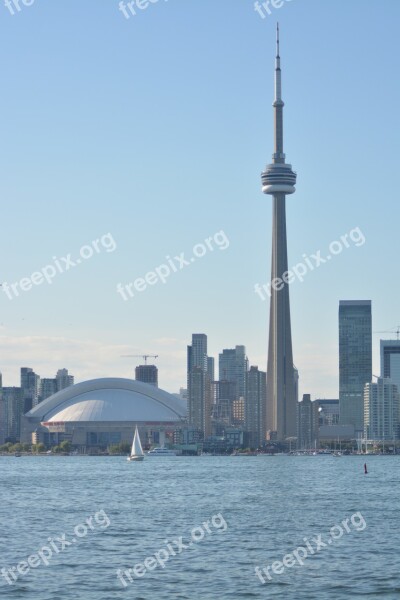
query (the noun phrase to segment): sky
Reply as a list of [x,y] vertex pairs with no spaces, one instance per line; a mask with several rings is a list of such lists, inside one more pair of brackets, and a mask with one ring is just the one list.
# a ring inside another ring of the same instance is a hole
[[[372,299],[373,306],[374,373],[379,375],[379,338],[394,338],[399,322],[398,234],[400,217],[398,197],[399,111],[400,101],[398,28],[400,9],[399,0],[282,0],[257,13],[253,0],[158,0],[139,0],[134,14],[119,9],[119,0],[84,0],[19,0],[20,11],[0,0],[0,43],[3,59],[2,73],[0,166],[1,229],[0,246],[0,365],[4,386],[19,385],[19,367],[30,366],[43,377],[53,377],[58,369],[66,366],[78,381],[99,377],[131,377],[140,360],[121,355],[156,354],[160,387],[174,393],[186,384],[186,349],[193,333],[207,333],[210,356],[237,345],[245,345],[250,363],[266,370],[269,298],[256,293],[255,286],[270,280],[272,199],[262,194],[260,175],[273,153],[273,87],[276,21],[280,22],[286,158],[298,175],[296,193],[287,199],[289,266],[310,260],[306,275],[290,285],[294,360],[300,375],[300,392],[317,397],[338,397],[338,306],[341,299]],[[316,267],[316,256],[326,257],[330,253],[332,258]]]

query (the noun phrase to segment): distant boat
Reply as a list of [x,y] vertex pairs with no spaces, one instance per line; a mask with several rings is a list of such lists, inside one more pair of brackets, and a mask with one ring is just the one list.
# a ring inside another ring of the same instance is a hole
[[259,454],[258,452],[252,451],[246,451],[240,452],[236,450],[230,455],[233,456],[258,456]]
[[133,442],[132,444],[131,455],[127,457],[128,462],[129,461],[142,461],[144,458],[144,454],[140,440],[140,439],[137,426],[136,427]]
[[151,450],[146,454],[149,456],[175,456],[177,455],[175,451],[163,447],[163,448],[158,447]]

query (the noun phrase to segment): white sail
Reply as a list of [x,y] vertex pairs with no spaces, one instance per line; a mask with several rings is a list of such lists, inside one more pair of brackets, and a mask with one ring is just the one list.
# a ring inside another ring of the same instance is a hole
[[144,456],[144,454],[140,440],[140,439],[137,426],[136,425],[135,433],[132,446],[131,452],[131,456],[134,457],[140,456]]

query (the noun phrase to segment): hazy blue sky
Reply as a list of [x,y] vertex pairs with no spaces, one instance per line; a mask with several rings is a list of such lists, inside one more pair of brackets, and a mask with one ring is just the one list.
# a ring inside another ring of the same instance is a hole
[[[270,271],[271,233],[271,198],[261,194],[260,173],[271,157],[273,128],[272,114],[275,24],[280,20],[286,155],[298,174],[297,193],[288,199],[289,265],[320,250],[326,257],[330,243],[358,226],[366,238],[364,246],[351,246],[291,286],[292,319],[295,362],[300,371],[301,393],[338,397],[338,303],[340,299],[373,299],[373,331],[394,329],[400,322],[399,306],[400,284],[398,252],[400,217],[398,194],[399,152],[399,36],[400,2],[396,0],[292,0],[262,19],[255,11],[253,0],[161,0],[127,20],[118,8],[118,0],[36,0],[13,15],[0,1],[0,42],[2,54],[1,135],[1,263],[0,282],[16,282],[69,254],[76,260],[82,247],[110,232],[117,248],[109,253],[104,246],[91,258],[16,297],[0,292],[0,364],[4,385],[19,385],[19,366],[31,366],[43,377],[53,377],[57,368],[68,367],[78,380],[104,376],[131,376],[136,359],[119,358],[121,354],[159,353],[160,386],[174,392],[186,382],[186,346],[193,331],[209,334],[209,354],[216,356],[223,349],[244,343],[251,363],[265,369],[269,303],[255,294],[254,284],[267,282]],[[217,248],[170,276],[166,284],[156,283],[125,302],[117,292],[116,284],[133,282],[180,253],[190,259],[193,247],[222,230],[230,241],[227,249]],[[374,334],[374,373],[378,371],[379,334]]]

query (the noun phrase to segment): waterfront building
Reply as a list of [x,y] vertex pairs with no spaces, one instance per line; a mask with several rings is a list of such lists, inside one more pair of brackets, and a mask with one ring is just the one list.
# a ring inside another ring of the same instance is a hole
[[56,378],[42,378],[40,382],[40,401],[42,401],[46,399],[57,392],[58,391],[57,382]]
[[351,425],[355,427],[356,437],[363,434],[364,428],[364,386],[372,380],[372,320],[371,301],[367,300],[358,301],[350,300],[340,301],[339,310],[339,391],[340,425]]
[[265,425],[264,413],[266,402],[266,373],[259,370],[257,366],[251,366],[247,376],[247,381],[245,403],[245,429],[248,434],[249,446],[255,448],[261,446],[265,441],[265,436],[264,423]]
[[22,390],[23,400],[23,404],[22,409],[23,413],[27,412],[33,407],[37,405],[39,401],[40,389],[40,376],[34,372],[32,368],[24,367],[20,369],[20,386]]
[[318,447],[319,443],[319,429],[318,418],[319,406],[317,401],[311,401],[311,397],[309,394],[305,394],[297,406],[297,448],[303,450],[309,450]]
[[190,425],[203,432],[204,437],[211,435],[212,429],[212,423],[211,419],[212,413],[212,381],[207,369],[213,365],[208,361],[207,350],[207,336],[204,334],[192,334],[192,345],[187,347],[187,378],[188,400],[188,416]]
[[393,383],[391,379],[378,378],[376,383],[373,382],[366,384],[364,391],[364,435],[366,439],[381,441],[392,441],[398,439],[399,433],[399,390],[397,385]]
[[57,387],[57,391],[59,391],[68,387],[74,384],[74,376],[69,374],[68,369],[63,368],[58,370],[56,375]]
[[134,430],[137,424],[143,445],[156,443],[162,445],[167,438],[173,439],[176,429],[187,426],[186,418],[187,414],[184,402],[173,395],[151,385],[129,379],[105,378],[83,382],[64,389],[40,403],[22,418],[21,442],[32,443],[33,437],[49,446],[58,444],[65,439],[82,452],[106,450],[109,445],[118,444],[123,442],[132,443]]

